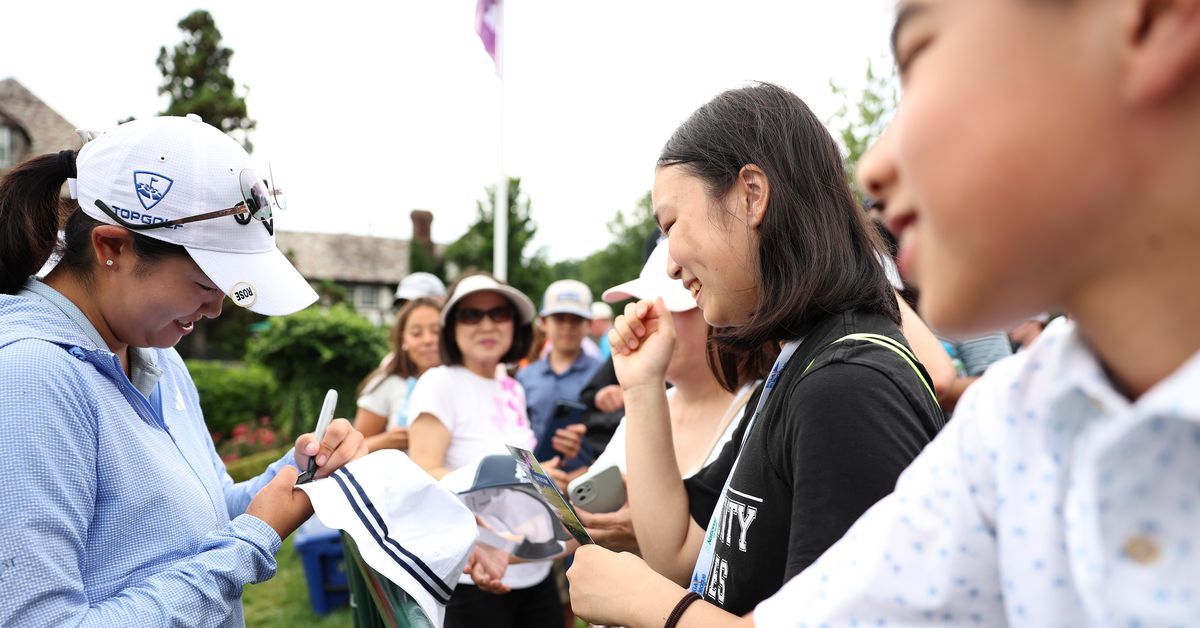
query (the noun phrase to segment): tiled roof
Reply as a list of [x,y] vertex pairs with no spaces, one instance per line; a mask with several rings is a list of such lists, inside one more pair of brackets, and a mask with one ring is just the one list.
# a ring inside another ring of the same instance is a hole
[[81,148],[81,140],[74,131],[75,127],[14,79],[10,78],[0,81],[0,117],[10,120],[20,126],[32,141],[28,154],[16,156],[18,160],[71,148],[77,149]]
[[310,280],[320,280],[324,279],[343,282],[396,284],[408,273],[410,240],[339,234],[277,231],[276,236],[278,248],[288,257],[304,277]]

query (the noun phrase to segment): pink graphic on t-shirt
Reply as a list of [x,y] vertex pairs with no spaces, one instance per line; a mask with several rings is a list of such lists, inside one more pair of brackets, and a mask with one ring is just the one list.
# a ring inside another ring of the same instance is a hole
[[[505,377],[499,381],[503,395],[499,397],[493,397],[493,402],[495,409],[491,419],[496,428],[502,431],[506,431],[512,427],[524,430],[530,429],[526,413],[523,391],[516,380],[510,377]],[[529,448],[534,446],[536,439],[530,430]]]

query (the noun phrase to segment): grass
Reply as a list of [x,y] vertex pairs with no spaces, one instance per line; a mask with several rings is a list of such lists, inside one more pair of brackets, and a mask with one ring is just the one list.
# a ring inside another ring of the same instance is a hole
[[304,626],[321,628],[332,627],[344,628],[352,624],[352,616],[348,606],[337,609],[324,616],[313,613],[302,564],[291,539],[284,540],[277,557],[278,569],[275,577],[263,583],[248,586],[244,589],[243,600],[247,628],[262,628]]

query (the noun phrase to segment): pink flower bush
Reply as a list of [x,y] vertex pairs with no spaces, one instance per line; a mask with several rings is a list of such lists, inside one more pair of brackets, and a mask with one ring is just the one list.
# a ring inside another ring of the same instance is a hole
[[213,441],[223,461],[227,463],[258,453],[272,450],[278,447],[281,441],[280,435],[275,431],[270,417],[264,416],[257,420],[239,424],[231,430],[228,438],[224,438],[221,434],[213,434]]

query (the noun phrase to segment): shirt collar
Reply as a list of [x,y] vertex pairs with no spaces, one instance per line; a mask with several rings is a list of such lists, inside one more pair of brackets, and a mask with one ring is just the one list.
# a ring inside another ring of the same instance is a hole
[[530,364],[526,368],[539,375],[549,375],[557,377],[563,377],[573,373],[586,370],[592,358],[581,352],[580,354],[564,372],[560,373],[556,373],[551,366],[549,354],[544,358]]
[[143,395],[150,397],[163,373],[161,369],[157,367],[155,351],[149,349],[130,347],[130,360],[131,382]]
[[1090,399],[1098,408],[1110,413],[1131,411],[1142,417],[1176,417],[1200,423],[1200,398],[1195,393],[1195,387],[1200,381],[1200,351],[1195,353],[1172,373],[1133,401],[1116,389],[1111,379],[1077,327],[1072,325],[1065,338],[1064,353],[1065,362],[1053,372],[1071,376],[1067,377],[1068,382]]
[[1194,354],[1169,376],[1157,384],[1139,398],[1135,405],[1140,410],[1160,416],[1184,419],[1200,424],[1200,395],[1196,395],[1196,388],[1200,381],[1200,350]]
[[[1116,389],[1099,360],[1077,327],[1073,323],[1056,321],[1043,332],[1043,337],[1030,349],[1024,375],[1018,385],[1028,386],[1028,396],[1050,401],[1060,417],[1079,413],[1067,411],[1066,406],[1090,406],[1089,416],[1099,417],[1134,414],[1139,421],[1157,418],[1177,418],[1200,424],[1200,397],[1193,392],[1200,379],[1200,352],[1196,353],[1170,375],[1133,402]],[[1047,427],[1053,426],[1055,421],[1047,421]]]
[[[564,375],[575,372],[585,371],[593,359],[582,351],[563,374]],[[547,357],[547,367],[549,370],[549,360]]]

